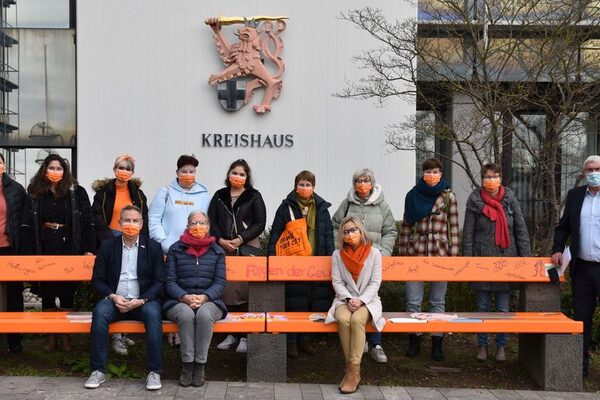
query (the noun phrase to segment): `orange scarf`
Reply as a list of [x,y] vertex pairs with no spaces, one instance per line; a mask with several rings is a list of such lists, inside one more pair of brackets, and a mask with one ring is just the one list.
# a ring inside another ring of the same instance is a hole
[[351,274],[356,283],[364,265],[366,259],[370,253],[371,249],[371,244],[360,244],[355,251],[349,245],[344,245],[343,249],[339,252],[346,268]]

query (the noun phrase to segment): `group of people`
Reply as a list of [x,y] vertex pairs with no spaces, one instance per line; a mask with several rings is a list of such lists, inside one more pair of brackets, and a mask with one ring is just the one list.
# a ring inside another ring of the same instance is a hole
[[[215,322],[226,317],[228,311],[247,311],[248,284],[226,282],[225,255],[251,256],[261,254],[259,238],[266,225],[266,209],[261,194],[253,186],[251,170],[245,160],[235,160],[226,172],[225,186],[211,197],[206,187],[196,181],[197,158],[183,154],[177,161],[176,178],[157,192],[149,207],[139,179],[134,178],[135,161],[131,155],[118,156],[113,166],[114,178],[95,181],[93,187],[95,194],[91,206],[85,189],[76,183],[64,158],[50,153],[26,190],[4,173],[4,161],[0,153],[2,178],[0,193],[0,254],[96,254],[92,286],[101,299],[93,310],[90,359],[92,372],[84,387],[95,388],[104,383],[109,343],[109,323],[121,319],[143,320],[147,330],[147,389],[160,389],[162,325],[162,315],[178,324],[181,357],[180,386],[204,385],[204,369]],[[481,185],[470,194],[466,206],[462,236],[460,232],[457,199],[443,175],[443,164],[435,158],[424,161],[419,181],[406,195],[404,212],[399,234],[395,219],[372,170],[366,168],[355,171],[348,193],[331,218],[330,203],[315,193],[316,175],[306,170],[295,176],[293,187],[276,211],[272,225],[267,254],[279,255],[280,241],[290,223],[302,222],[306,247],[302,255],[332,256],[332,283],[286,283],[286,311],[327,311],[326,323],[336,322],[347,369],[339,387],[342,394],[357,391],[362,356],[371,345],[371,355],[376,362],[387,362],[380,333],[385,324],[378,292],[381,282],[381,256],[390,256],[397,241],[400,256],[459,256],[493,256],[521,257],[532,255],[527,228],[516,197],[508,187],[503,186],[501,168],[496,164],[485,164],[481,171]],[[555,232],[554,262],[559,264],[566,242],[571,238],[573,288],[576,319],[584,321],[584,374],[588,369],[592,318],[600,288],[600,247],[597,217],[600,212],[596,194],[600,188],[600,156],[590,156],[583,165],[587,186],[569,191],[565,212]],[[493,299],[496,311],[508,311],[512,286],[502,283],[475,283],[477,312],[489,311]],[[73,309],[73,283],[40,283],[32,289],[41,295],[43,309]],[[424,282],[406,282],[407,312],[421,312]],[[446,282],[430,282],[429,312],[445,312]],[[298,357],[299,352],[314,353],[309,336],[302,334],[288,334],[288,357]],[[22,284],[8,284],[8,311],[22,311]],[[230,335],[216,347],[246,352],[246,337]],[[48,335],[47,350],[70,350],[69,335]],[[443,361],[443,334],[432,334],[431,358]],[[406,356],[413,357],[420,353],[421,334],[410,334]],[[486,361],[488,351],[487,334],[478,334],[477,360]],[[496,335],[496,361],[505,361],[506,333]],[[8,336],[9,350],[21,351],[20,336]],[[129,338],[113,336],[113,348],[126,349]],[[376,330],[366,341],[365,325],[370,321]]]

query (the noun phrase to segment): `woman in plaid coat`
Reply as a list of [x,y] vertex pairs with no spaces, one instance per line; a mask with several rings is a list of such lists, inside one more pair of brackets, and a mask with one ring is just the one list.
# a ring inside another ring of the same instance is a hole
[[[399,237],[399,256],[458,256],[460,247],[459,240],[458,208],[455,194],[450,189],[448,183],[443,177],[443,165],[438,159],[427,159],[422,166],[423,176],[419,181],[407,194],[405,200],[405,210]],[[447,282],[430,282],[429,311],[433,313],[443,313],[445,309],[445,299]],[[423,299],[424,282],[406,282],[407,311],[411,313],[420,312]],[[443,339],[443,333],[432,333],[432,358],[436,361],[443,361],[442,343]],[[409,334],[409,345],[406,355],[411,358],[420,353],[420,333]]]

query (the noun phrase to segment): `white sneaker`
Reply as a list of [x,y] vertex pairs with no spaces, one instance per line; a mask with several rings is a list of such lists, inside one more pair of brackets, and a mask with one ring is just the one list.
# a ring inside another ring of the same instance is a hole
[[97,371],[93,371],[88,379],[84,384],[84,387],[89,389],[93,389],[98,388],[101,384],[105,382],[105,374],[100,371],[96,370]]
[[383,349],[380,345],[376,345],[371,351],[371,355],[374,361],[378,363],[387,363],[388,359]]
[[217,349],[222,350],[227,350],[233,347],[237,342],[237,338],[232,335],[229,335],[225,338],[226,339],[217,345]]
[[363,350],[363,354],[368,353],[369,346],[368,345],[368,341],[365,341],[365,344]]
[[247,338],[241,338],[236,349],[236,352],[239,353],[246,353],[247,351]]
[[118,354],[122,356],[127,356],[128,354],[128,350],[122,338],[113,338],[112,343],[112,347],[114,351]]
[[147,376],[146,385],[146,389],[149,390],[157,390],[161,389],[162,385],[161,383],[160,374],[154,372],[150,372]]

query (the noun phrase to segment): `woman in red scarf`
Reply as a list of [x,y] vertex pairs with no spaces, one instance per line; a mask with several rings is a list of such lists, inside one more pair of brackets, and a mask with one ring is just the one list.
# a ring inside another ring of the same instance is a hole
[[[488,256],[525,257],[531,255],[530,243],[526,225],[517,198],[510,189],[502,185],[501,167],[496,164],[485,164],[482,169],[482,188],[477,188],[470,196],[467,202],[463,231],[463,256]],[[477,312],[489,312],[492,295],[494,296],[495,310],[501,312],[508,312],[510,295],[512,288],[509,283],[480,282],[470,284],[477,290]],[[506,333],[496,334],[496,360],[501,362],[506,360],[505,348],[508,338]],[[479,333],[478,338],[478,347],[477,360],[484,362],[487,358],[487,333]]]
[[226,284],[225,261],[225,252],[216,242],[215,237],[209,235],[210,224],[207,215],[201,211],[194,211],[188,215],[187,227],[178,241],[171,245],[167,255],[167,271],[166,298],[162,306],[167,318],[177,323],[179,331],[182,366],[179,384],[184,387],[192,385],[198,387],[204,384],[204,367],[207,360],[208,349],[212,338],[214,322],[227,316],[227,309],[221,298]]
[[351,216],[343,219],[339,228],[339,249],[334,251],[332,258],[332,282],[336,295],[328,314],[325,323],[337,322],[340,340],[346,363],[346,373],[339,386],[340,392],[344,394],[352,393],[356,391],[360,382],[360,368],[365,340],[365,324],[370,321],[379,333],[384,328],[385,320],[382,316],[382,305],[378,293],[381,282],[381,254],[379,250],[371,246],[371,242],[363,225],[358,218]]

